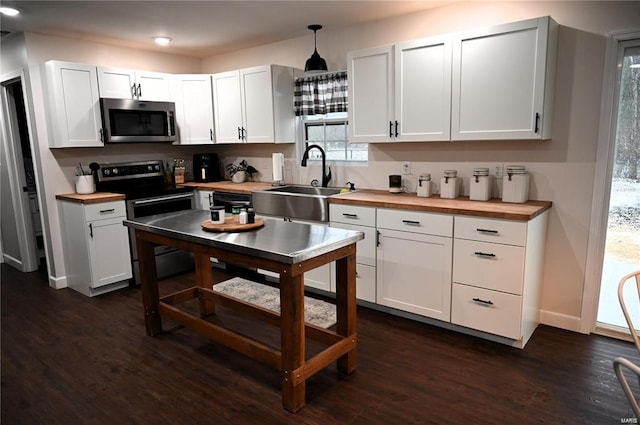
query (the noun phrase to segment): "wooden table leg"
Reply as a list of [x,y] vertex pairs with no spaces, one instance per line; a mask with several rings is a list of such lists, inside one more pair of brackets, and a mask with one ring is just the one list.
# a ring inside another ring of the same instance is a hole
[[[354,253],[336,261],[336,296],[337,318],[336,332],[340,335],[345,336],[356,334],[357,318],[356,291],[356,266],[355,243],[354,246]],[[352,350],[338,359],[337,365],[340,372],[348,374],[353,372],[356,368],[357,364],[357,352],[355,346]]]
[[159,335],[162,331],[161,317],[159,311],[159,298],[154,245],[143,238],[140,231],[136,229],[136,244],[138,255],[138,262],[140,274],[142,299],[144,308],[144,314],[146,331],[149,336]]
[[[195,254],[195,259],[196,281],[199,287],[208,289],[212,289],[213,280],[210,257],[209,255]],[[200,315],[204,316],[213,314],[215,311],[215,305],[213,300],[205,300],[202,296],[199,300]]]
[[291,277],[285,273],[281,273],[280,278],[281,328],[282,378],[282,393],[283,407],[292,412],[299,411],[305,404],[305,396],[306,384],[304,380],[295,386],[292,377],[292,372],[299,368],[305,360],[304,300],[304,282],[303,275]]

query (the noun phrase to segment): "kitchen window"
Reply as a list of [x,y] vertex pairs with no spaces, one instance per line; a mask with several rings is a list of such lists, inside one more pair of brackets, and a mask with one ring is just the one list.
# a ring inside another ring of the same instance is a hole
[[[338,113],[331,113],[324,115],[315,115],[302,117],[302,147],[301,151],[304,151],[308,145],[318,145],[325,151],[327,160],[336,161],[349,161],[366,162],[368,159],[368,144],[364,143],[352,144],[348,143],[348,126],[347,113],[342,112]],[[316,150],[309,151],[309,159],[314,160],[321,159],[320,153]]]
[[[295,83],[294,98],[295,111],[300,120],[301,136],[300,152],[304,151],[309,145],[318,145],[325,151],[327,160],[364,162],[368,161],[368,143],[350,144],[348,140],[348,122],[347,75],[346,71],[338,71],[304,76],[296,79]],[[311,150],[309,160],[316,160],[321,158],[319,150]]]

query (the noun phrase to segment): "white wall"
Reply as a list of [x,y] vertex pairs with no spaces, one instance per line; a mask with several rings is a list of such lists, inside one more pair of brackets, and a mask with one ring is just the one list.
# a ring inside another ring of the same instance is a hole
[[[611,31],[636,27],[640,21],[640,7],[638,2],[471,2],[456,4],[406,16],[333,31],[323,30],[318,33],[318,51],[327,61],[330,70],[346,69],[346,55],[348,51],[474,28],[499,24],[549,15],[560,24],[556,84],[553,140],[539,142],[526,141],[370,144],[368,167],[343,167],[332,165],[333,185],[343,185],[347,181],[355,181],[358,187],[385,189],[388,175],[401,173],[401,161],[411,161],[414,177],[421,172],[431,172],[432,176],[441,176],[444,169],[454,168],[467,177],[471,174],[474,167],[501,164],[523,164],[532,175],[531,199],[552,200],[553,205],[549,224],[542,299],[543,319],[547,324],[578,330],[585,279],[585,269],[597,140],[606,34]],[[312,53],[313,39],[309,36],[209,58],[203,62],[203,72],[215,72],[267,63],[275,63],[302,68],[306,59]],[[294,181],[307,184],[321,174],[317,166],[305,168],[294,167]],[[249,155],[249,162],[263,163],[265,158],[258,155]],[[235,149],[227,154],[230,160],[243,154]],[[294,161],[292,149],[288,154],[289,161]]]
[[[532,174],[531,198],[554,201],[549,227],[542,304],[545,322],[569,329],[577,329],[582,297],[596,148],[606,32],[634,27],[640,22],[640,8],[636,2],[470,2],[456,4],[406,16],[333,31],[323,30],[318,33],[318,49],[331,69],[345,69],[347,51],[467,29],[550,15],[560,24],[553,139],[549,141],[422,143],[370,145],[370,164],[366,167],[332,167],[335,184],[343,184],[349,179],[361,187],[385,189],[387,174],[400,172],[401,161],[411,160],[414,174],[427,170],[437,177],[446,168],[457,168],[461,174],[469,175],[473,167],[498,163],[524,164]],[[169,157],[177,155],[187,158],[200,149],[145,145],[96,149],[49,149],[44,107],[37,65],[49,59],[170,72],[216,72],[269,63],[302,67],[312,51],[313,41],[312,35],[205,59],[201,62],[194,59],[141,51],[35,34],[26,34],[28,61],[33,71],[31,78],[39,148],[46,192],[46,214],[50,215],[55,261],[53,279],[64,276],[55,194],[72,191],[73,166],[78,161],[131,160],[152,154]],[[294,182],[306,183],[320,175],[317,167],[299,168],[295,159],[295,149],[291,146],[260,146],[250,145],[201,149],[221,153],[225,161],[246,158],[262,172],[260,179],[270,181],[270,152],[285,152]]]

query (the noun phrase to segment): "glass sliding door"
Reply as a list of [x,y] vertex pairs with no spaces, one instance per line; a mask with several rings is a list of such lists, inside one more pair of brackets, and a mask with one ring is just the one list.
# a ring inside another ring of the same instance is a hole
[[[640,40],[636,39],[620,43],[620,54],[618,60],[617,91],[617,107],[615,141],[606,240],[597,317],[597,326],[628,328],[618,300],[617,289],[619,281],[624,275],[640,269]],[[636,288],[632,285],[628,285],[629,292],[625,298],[636,328],[640,328],[640,307]]]

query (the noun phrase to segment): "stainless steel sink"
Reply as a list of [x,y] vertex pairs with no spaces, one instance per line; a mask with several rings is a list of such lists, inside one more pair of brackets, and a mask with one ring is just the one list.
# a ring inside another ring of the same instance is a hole
[[254,209],[257,214],[262,214],[286,217],[294,219],[324,222],[329,222],[329,205],[328,198],[333,195],[339,194],[342,189],[336,188],[328,188],[308,186],[288,185],[257,191],[252,193],[252,201]]

